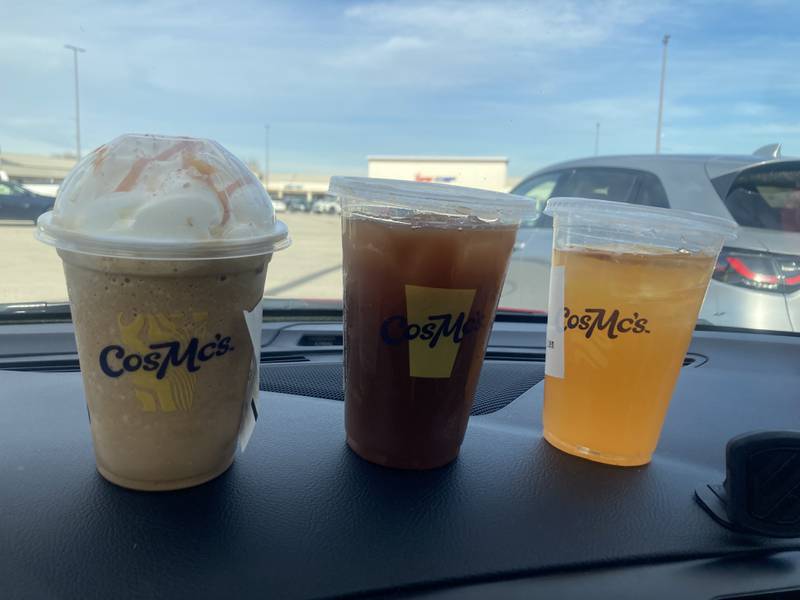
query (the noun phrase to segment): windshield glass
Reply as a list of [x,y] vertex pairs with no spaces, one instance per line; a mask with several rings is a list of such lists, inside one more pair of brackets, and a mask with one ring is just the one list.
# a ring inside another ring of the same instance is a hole
[[499,307],[539,318],[547,314],[554,221],[542,212],[551,196],[577,196],[733,218],[742,228],[738,240],[720,256],[699,320],[705,325],[790,331],[800,328],[800,169],[790,156],[800,154],[796,68],[799,4],[790,0],[734,3],[726,7],[681,2],[531,2],[373,1],[203,4],[167,3],[98,4],[78,1],[42,9],[20,2],[4,11],[0,55],[5,83],[0,114],[0,303],[24,312],[41,303],[63,304],[69,300],[61,260],[54,249],[34,240],[34,222],[52,208],[55,195],[77,159],[123,133],[155,133],[215,139],[247,165],[270,195],[278,218],[287,224],[293,245],[275,255],[268,268],[264,293],[276,312],[299,307],[337,309],[343,299],[341,202],[327,191],[332,175],[351,175],[459,185],[528,196],[537,210],[520,223]]
[[784,165],[779,164],[750,169],[739,174],[731,188],[724,197],[726,206],[739,225],[750,227],[788,232],[800,232],[800,163]]
[[28,195],[29,193],[27,189],[20,185],[9,181],[5,181],[0,183],[0,195]]

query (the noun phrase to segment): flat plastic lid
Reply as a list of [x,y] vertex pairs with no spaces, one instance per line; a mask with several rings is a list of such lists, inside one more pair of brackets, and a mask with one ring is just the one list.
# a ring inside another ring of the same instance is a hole
[[195,259],[244,257],[271,253],[290,245],[287,226],[276,219],[272,202],[264,187],[246,166],[217,142],[203,139],[149,135],[123,135],[98,148],[79,162],[60,186],[53,210],[39,217],[36,235],[38,239],[57,248],[101,256],[150,259]]
[[332,177],[330,183],[329,191],[355,205],[357,210],[386,207],[412,210],[421,213],[474,216],[486,219],[514,222],[534,216],[537,212],[535,204],[531,199],[521,196],[453,185],[362,177]]
[[566,197],[550,198],[544,210],[545,214],[556,217],[567,218],[567,227],[572,220],[585,224],[595,224],[602,226],[610,223],[617,227],[633,227],[655,229],[670,228],[694,233],[705,232],[711,235],[717,235],[729,240],[737,238],[738,225],[732,220],[694,212],[637,205],[627,203],[593,199]]

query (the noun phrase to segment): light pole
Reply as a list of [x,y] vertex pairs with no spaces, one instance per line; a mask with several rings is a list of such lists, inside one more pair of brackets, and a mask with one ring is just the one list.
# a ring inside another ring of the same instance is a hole
[[659,100],[657,129],[655,154],[659,154],[661,149],[662,126],[664,93],[667,57],[667,49],[670,37],[670,34],[665,34],[662,41],[663,45]]
[[594,147],[594,155],[596,156],[598,155],[599,147],[600,124],[600,123],[601,122],[596,122],[595,142]]
[[72,51],[74,60],[74,72],[75,94],[75,111],[76,133],[76,152],[77,160],[80,160],[81,156],[80,127],[79,85],[78,70],[78,52],[82,53],[86,51],[85,49],[72,45],[66,44],[64,48]]
[[264,160],[264,164],[263,183],[266,190],[268,185],[269,175],[269,125],[267,124],[263,127],[265,127],[265,133]]

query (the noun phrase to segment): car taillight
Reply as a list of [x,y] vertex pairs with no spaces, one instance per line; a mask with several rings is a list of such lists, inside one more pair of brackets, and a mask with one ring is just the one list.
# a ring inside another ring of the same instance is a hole
[[725,248],[721,252],[714,270],[713,278],[721,282],[762,291],[782,293],[788,293],[800,289],[800,256],[754,252],[746,250],[730,249]]

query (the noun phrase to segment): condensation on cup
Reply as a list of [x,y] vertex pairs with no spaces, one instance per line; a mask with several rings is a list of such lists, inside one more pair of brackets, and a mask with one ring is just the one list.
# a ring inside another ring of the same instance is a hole
[[568,453],[599,462],[623,466],[648,464],[656,447],[664,419],[722,243],[735,237],[736,224],[727,219],[694,213],[580,198],[553,198],[544,211],[555,218],[547,333],[545,392],[543,416],[544,436],[552,445]]
[[37,224],[37,238],[56,247],[64,265],[98,470],[106,479],[121,486],[143,490],[179,489],[203,483],[223,473],[231,465],[238,447],[245,448],[257,417],[258,367],[260,356],[261,305],[267,268],[273,253],[289,245],[287,226],[276,219],[269,196],[250,170],[215,141],[148,135],[124,135],[95,150],[75,167],[59,190],[53,211],[41,216]]

